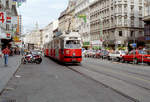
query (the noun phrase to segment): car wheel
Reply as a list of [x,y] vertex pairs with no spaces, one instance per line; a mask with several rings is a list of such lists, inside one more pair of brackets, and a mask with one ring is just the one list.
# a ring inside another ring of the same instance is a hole
[[119,58],[117,58],[117,62],[120,62],[121,59]]
[[150,62],[149,62],[146,64],[150,65]]
[[125,59],[123,57],[121,60],[122,63],[125,63]]
[[138,59],[136,57],[133,62],[134,64],[138,64]]

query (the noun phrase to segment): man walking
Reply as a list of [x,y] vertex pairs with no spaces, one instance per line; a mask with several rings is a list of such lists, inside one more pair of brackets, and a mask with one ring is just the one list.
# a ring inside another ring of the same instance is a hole
[[10,53],[10,51],[7,45],[5,49],[4,48],[2,52],[4,55],[4,62],[5,66],[8,66],[8,57]]

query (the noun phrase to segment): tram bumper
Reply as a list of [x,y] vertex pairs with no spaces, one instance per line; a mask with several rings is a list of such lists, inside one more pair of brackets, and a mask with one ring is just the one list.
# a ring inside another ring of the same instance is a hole
[[82,56],[64,56],[64,62],[67,63],[80,63],[82,60]]

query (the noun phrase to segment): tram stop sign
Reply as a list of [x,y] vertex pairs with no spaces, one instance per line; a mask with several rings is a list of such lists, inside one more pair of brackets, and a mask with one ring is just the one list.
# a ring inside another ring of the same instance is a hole
[[133,43],[132,46],[133,47],[135,48],[137,45],[136,43]]

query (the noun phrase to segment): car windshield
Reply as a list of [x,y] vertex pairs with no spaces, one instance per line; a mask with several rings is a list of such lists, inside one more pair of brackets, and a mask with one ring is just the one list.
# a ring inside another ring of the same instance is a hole
[[65,48],[74,49],[82,48],[81,47],[80,40],[67,40],[65,44]]
[[140,53],[138,54],[144,54],[144,55],[148,54],[148,53],[142,50],[137,51]]
[[35,54],[40,55],[42,53],[39,51],[32,51],[32,54]]

